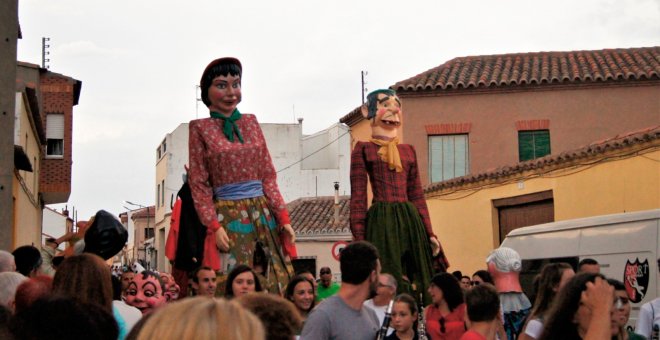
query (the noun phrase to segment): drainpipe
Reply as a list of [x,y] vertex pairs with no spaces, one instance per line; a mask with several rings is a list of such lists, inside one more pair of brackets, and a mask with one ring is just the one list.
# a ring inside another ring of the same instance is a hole
[[335,224],[339,225],[339,182],[334,182],[335,195],[334,198],[334,220]]

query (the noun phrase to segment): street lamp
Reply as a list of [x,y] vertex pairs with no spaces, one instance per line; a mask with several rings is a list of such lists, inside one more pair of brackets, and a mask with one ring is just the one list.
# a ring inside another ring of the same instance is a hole
[[126,203],[132,205],[137,206],[141,208],[147,208],[143,205],[139,204],[128,201],[123,201]]
[[[136,206],[146,210],[147,221],[145,230],[149,230],[150,216],[150,210],[148,206],[144,206],[144,205],[125,200],[124,202],[130,205]],[[141,250],[138,246],[138,253],[140,250],[144,251],[144,259],[143,257],[144,265],[148,268],[146,269],[151,269],[150,266],[151,261],[150,260],[148,264],[147,262],[147,255],[146,246],[143,245],[143,246]],[[146,234],[145,232],[145,242],[146,240]],[[137,239],[137,237],[134,238]]]

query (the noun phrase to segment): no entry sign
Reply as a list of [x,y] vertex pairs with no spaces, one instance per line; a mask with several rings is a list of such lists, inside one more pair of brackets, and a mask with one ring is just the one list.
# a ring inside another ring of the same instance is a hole
[[344,241],[337,241],[339,242],[335,242],[332,247],[332,256],[333,256],[335,260],[339,261],[339,257],[341,252],[348,244],[348,242]]

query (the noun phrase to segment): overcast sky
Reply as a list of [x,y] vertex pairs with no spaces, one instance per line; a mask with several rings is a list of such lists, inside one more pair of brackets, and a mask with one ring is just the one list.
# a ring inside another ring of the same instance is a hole
[[41,37],[50,37],[50,70],[83,81],[80,103],[74,109],[72,193],[68,205],[77,208],[79,219],[86,219],[101,208],[116,214],[124,211],[125,200],[152,206],[155,201],[155,149],[165,135],[182,123],[209,115],[201,101],[196,111],[196,85],[209,60],[222,56],[236,56],[243,62],[243,101],[239,106],[241,112],[256,114],[262,123],[290,123],[304,117],[303,133],[310,134],[330,126],[361,103],[361,71],[368,71],[367,89],[384,88],[460,56],[545,51],[583,50],[653,46],[660,45],[660,0],[613,0],[609,1],[573,0],[532,1],[528,0],[442,1],[438,0],[376,1],[343,0],[265,1],[244,0],[228,1],[114,0],[19,0],[19,19],[23,36],[18,42],[18,60],[41,64]]

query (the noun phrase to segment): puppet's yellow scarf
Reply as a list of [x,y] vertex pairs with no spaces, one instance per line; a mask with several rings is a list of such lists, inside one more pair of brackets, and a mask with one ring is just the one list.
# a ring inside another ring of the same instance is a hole
[[370,141],[375,144],[380,146],[378,153],[382,160],[388,164],[390,170],[396,170],[396,172],[402,172],[403,169],[399,153],[397,146],[399,141],[397,136],[392,139],[393,140],[387,141],[375,138],[371,138]]

